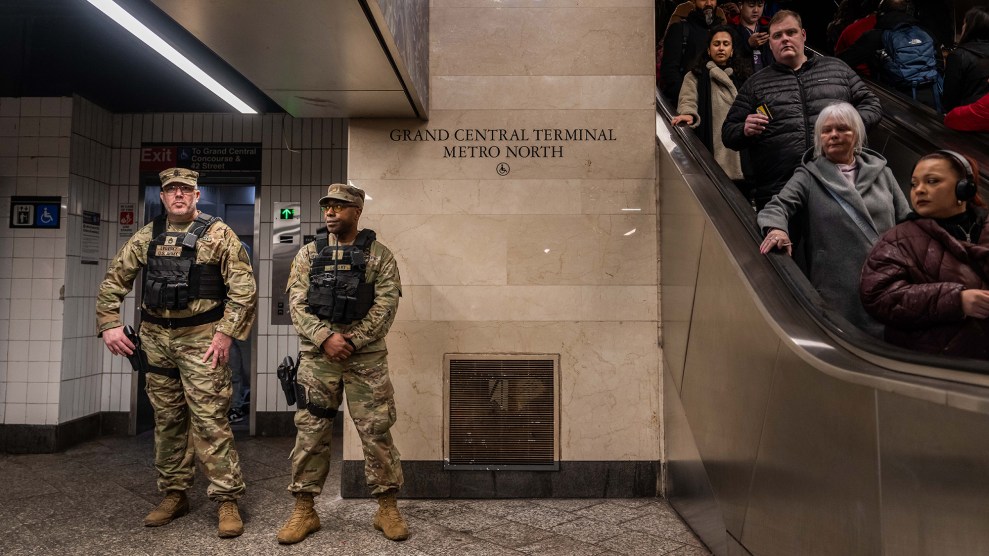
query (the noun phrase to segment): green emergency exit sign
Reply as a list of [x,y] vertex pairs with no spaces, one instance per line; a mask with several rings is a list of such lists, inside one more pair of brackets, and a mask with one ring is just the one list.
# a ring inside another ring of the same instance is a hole
[[280,220],[290,220],[296,218],[296,209],[292,208],[282,208],[280,211]]

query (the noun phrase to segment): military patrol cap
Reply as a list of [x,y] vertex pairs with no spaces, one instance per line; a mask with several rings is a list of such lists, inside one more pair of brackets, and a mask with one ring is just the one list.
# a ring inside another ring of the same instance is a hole
[[199,173],[195,171],[183,168],[171,168],[161,172],[159,175],[162,187],[172,182],[178,182],[196,187],[199,175]]
[[359,188],[346,184],[336,183],[328,186],[327,195],[323,197],[318,201],[321,206],[331,199],[345,202],[353,204],[361,208],[364,206],[365,192]]

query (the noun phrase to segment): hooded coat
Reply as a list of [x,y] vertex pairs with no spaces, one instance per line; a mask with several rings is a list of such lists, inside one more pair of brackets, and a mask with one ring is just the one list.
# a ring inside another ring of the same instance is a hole
[[[801,164],[784,187],[758,214],[758,224],[764,230],[775,228],[787,231],[794,216],[801,215],[806,227],[802,232],[802,249],[806,256],[802,270],[827,304],[854,325],[877,337],[882,336],[882,326],[868,315],[858,299],[859,283],[862,266],[873,245],[874,238],[890,229],[910,212],[909,205],[885,160],[879,153],[865,148],[855,157],[859,172],[853,189],[836,165],[823,156],[815,157],[811,148],[805,154]],[[875,237],[869,238],[828,190],[843,199],[867,223],[874,227]]]
[[989,360],[989,320],[966,317],[962,311],[961,292],[966,289],[989,289],[989,222],[981,212],[982,233],[977,244],[959,241],[933,219],[920,217],[903,222],[882,236],[870,253],[862,270],[861,281],[861,301],[870,314],[887,325],[885,331],[885,341],[906,348],[929,353]]

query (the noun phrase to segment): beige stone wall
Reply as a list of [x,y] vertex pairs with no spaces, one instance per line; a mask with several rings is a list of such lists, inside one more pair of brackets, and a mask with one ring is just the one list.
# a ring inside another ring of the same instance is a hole
[[[563,460],[659,460],[660,416],[655,188],[655,144],[653,0],[432,0],[430,18],[430,121],[351,120],[348,177],[371,194],[361,224],[374,229],[399,260],[405,290],[398,318],[387,339],[400,419],[393,430],[404,460],[442,460],[443,451],[443,356],[447,353],[553,353],[561,355],[561,453]],[[519,131],[515,139],[470,140],[463,135],[474,128]],[[425,133],[448,138],[434,141],[393,140],[393,130]],[[346,426],[345,459],[361,459],[357,436]],[[566,130],[585,130],[599,140],[566,138]],[[477,147],[473,157],[451,157],[463,148]],[[560,138],[544,137],[543,129],[564,130]],[[511,156],[534,150],[549,158]],[[501,162],[511,167],[507,176],[497,173]],[[482,145],[489,155],[496,146],[498,156],[478,156]]]

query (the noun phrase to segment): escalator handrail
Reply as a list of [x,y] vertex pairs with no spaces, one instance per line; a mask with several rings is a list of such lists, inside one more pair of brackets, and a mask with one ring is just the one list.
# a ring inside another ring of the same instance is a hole
[[[910,144],[923,145],[920,152],[930,152],[942,149],[954,150],[967,155],[979,164],[982,184],[980,190],[984,198],[989,196],[989,133],[965,132],[950,129],[944,125],[942,116],[930,107],[908,99],[869,77],[860,76],[867,86],[880,100],[883,110],[883,118],[888,122],[892,122],[898,131],[910,133]],[[813,48],[805,47],[806,52],[816,56],[825,55]]]
[[[833,348],[839,348],[892,374],[884,377],[911,381],[898,373],[903,373],[923,378],[926,387],[948,388],[944,381],[964,385],[982,387],[989,386],[989,375],[984,362],[908,351],[879,341],[851,325],[847,320],[824,307],[823,301],[791,258],[781,254],[776,254],[765,257],[758,255],[758,246],[762,239],[752,208],[720,167],[706,148],[694,134],[681,127],[673,128],[676,146],[685,151],[679,161],[686,177],[690,173],[702,174],[719,195],[722,202],[720,207],[705,206],[705,211],[718,210],[718,217],[711,216],[712,222],[717,223],[719,218],[730,218],[728,211],[741,226],[749,239],[739,242],[746,245],[751,254],[757,255],[769,263],[782,283],[779,288],[786,290],[803,311],[824,333],[824,342]],[[657,91],[657,117],[668,124],[674,112]],[[743,262],[735,262],[742,268]],[[980,397],[989,393],[978,393]]]

